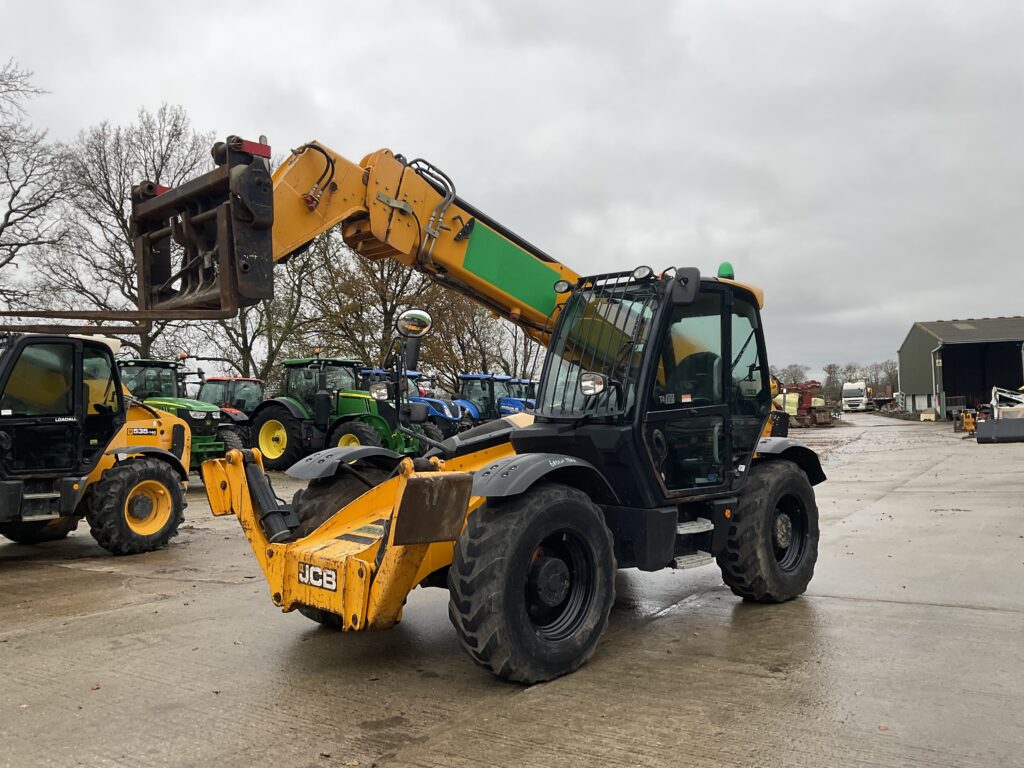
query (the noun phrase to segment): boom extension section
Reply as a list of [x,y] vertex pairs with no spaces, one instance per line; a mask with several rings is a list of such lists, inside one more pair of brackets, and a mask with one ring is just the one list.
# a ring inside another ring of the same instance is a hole
[[458,197],[452,179],[424,159],[410,161],[385,149],[369,154],[357,165],[315,141],[293,150],[291,157],[274,172],[274,192],[277,220],[274,229],[274,262],[280,261],[303,249],[318,235],[340,224],[344,240],[356,253],[370,259],[393,258],[424,273],[437,282],[458,291],[545,341],[556,305],[564,298],[552,289],[559,279],[575,283],[579,275]]

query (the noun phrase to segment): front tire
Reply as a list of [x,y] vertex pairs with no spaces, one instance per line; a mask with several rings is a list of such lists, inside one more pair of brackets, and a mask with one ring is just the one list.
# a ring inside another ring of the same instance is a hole
[[765,603],[786,602],[804,593],[813,575],[817,554],[819,535],[818,511],[813,490],[804,472],[795,464],[786,460],[770,460],[754,465],[741,492],[729,526],[726,544],[717,557],[724,581],[736,595],[750,601]]
[[138,554],[162,548],[175,536],[184,518],[185,501],[179,474],[167,463],[159,459],[143,457],[129,460],[113,466],[90,489],[86,499],[86,515],[93,537],[101,547],[116,555]]
[[0,534],[14,542],[26,545],[34,545],[64,539],[77,528],[79,518],[73,517],[62,517],[46,521],[19,521],[0,524]]
[[332,431],[328,442],[329,446],[334,447],[369,446],[380,447],[383,443],[381,436],[370,424],[358,421],[349,421],[338,425]]
[[284,406],[270,406],[257,414],[253,421],[251,436],[252,447],[258,448],[263,456],[265,469],[284,472],[303,457],[302,432],[301,424]]
[[223,427],[218,430],[217,434],[225,449],[225,455],[231,450],[237,450],[241,451],[245,449],[245,443],[238,429],[234,427]]
[[561,484],[543,483],[516,497],[491,501],[470,516],[456,546],[448,580],[450,593],[449,616],[462,646],[476,663],[504,679],[529,684],[552,679],[577,670],[593,653],[606,626],[614,598],[615,561],[612,538],[599,508],[581,491]]
[[[349,474],[342,474],[332,477],[311,481],[308,487],[295,492],[292,501],[292,507],[300,522],[292,534],[291,541],[303,538],[313,532],[337,512],[370,489],[364,482]],[[327,628],[339,631],[343,629],[343,621],[341,617],[329,611],[308,606],[299,606],[297,610],[303,616]],[[375,467],[360,466],[356,469],[373,484],[378,484],[388,478],[389,473]]]
[[[444,434],[440,428],[435,424],[431,422],[425,422],[419,426],[424,436],[436,442],[443,442],[445,438]],[[418,455],[422,456],[429,451],[434,449],[433,445],[420,441]]]

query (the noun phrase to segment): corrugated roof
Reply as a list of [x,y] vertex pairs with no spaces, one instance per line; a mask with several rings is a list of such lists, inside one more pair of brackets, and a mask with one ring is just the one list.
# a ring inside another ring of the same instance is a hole
[[1024,342],[1024,316],[944,320],[940,321],[920,321],[915,324],[945,344],[957,344],[1014,341]]

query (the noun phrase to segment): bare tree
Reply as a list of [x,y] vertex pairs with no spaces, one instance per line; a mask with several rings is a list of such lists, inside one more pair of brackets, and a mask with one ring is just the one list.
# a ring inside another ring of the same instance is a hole
[[275,267],[274,298],[242,310],[236,317],[229,320],[198,324],[185,343],[191,354],[220,364],[244,377],[254,376],[266,380],[272,377],[275,365],[299,345],[305,331],[313,325],[314,319],[306,309],[304,298],[316,266],[313,260],[297,258]]
[[[57,203],[65,197],[65,183],[60,156],[47,140],[45,132],[34,129],[25,119],[24,102],[43,91],[32,84],[31,73],[19,67],[10,59],[0,70],[0,271],[17,266],[19,257],[40,248],[54,246],[62,240],[65,231],[55,213]],[[6,278],[0,286],[0,299],[10,302],[24,298],[23,291],[15,287],[12,279]]]
[[824,383],[825,394],[827,398],[836,400],[840,398],[842,385],[841,376],[842,369],[840,365],[836,363],[830,363],[825,365],[823,369],[826,375],[826,379]]
[[808,366],[797,364],[791,364],[781,368],[773,366],[770,367],[770,372],[778,378],[783,385],[790,385],[800,383],[806,380],[807,374],[809,370]]
[[[63,210],[68,233],[66,238],[42,254],[35,287],[37,296],[56,309],[87,309],[120,310],[135,308],[138,301],[135,263],[130,234],[131,188],[145,178],[172,188],[213,166],[208,151],[214,135],[195,131],[184,108],[164,104],[154,113],[141,109],[134,124],[119,127],[104,122],[83,131],[63,152],[69,194]],[[156,342],[167,329],[167,322],[156,322],[151,333],[124,341],[142,356],[151,356],[157,349]]]
[[382,363],[392,342],[394,323],[401,312],[411,306],[429,306],[432,285],[426,276],[392,259],[372,260],[357,255],[349,249],[338,232],[329,232],[317,239],[308,252],[292,258],[313,260],[315,279],[309,281],[308,309],[315,319],[310,328],[313,333],[311,339],[330,352],[360,359],[369,364]]

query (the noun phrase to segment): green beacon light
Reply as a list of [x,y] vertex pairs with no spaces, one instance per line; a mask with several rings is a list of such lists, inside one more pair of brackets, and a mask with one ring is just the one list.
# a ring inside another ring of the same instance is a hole
[[733,266],[729,261],[723,261],[718,268],[717,277],[719,278],[733,280],[735,279],[735,274]]

